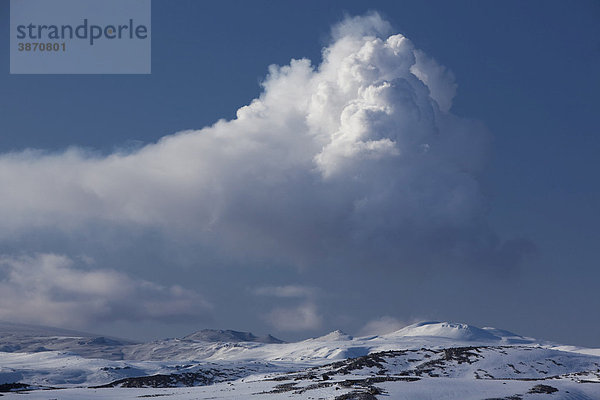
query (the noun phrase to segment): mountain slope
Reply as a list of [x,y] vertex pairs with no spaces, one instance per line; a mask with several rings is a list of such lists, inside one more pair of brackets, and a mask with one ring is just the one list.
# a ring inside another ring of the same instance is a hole
[[[600,399],[600,358],[593,349],[572,348],[521,336],[504,330],[444,322],[427,322],[412,325],[386,335],[355,338],[340,331],[294,343],[264,343],[249,332],[203,330],[179,339],[169,339],[142,344],[126,343],[90,336],[77,338],[84,353],[89,354],[97,347],[116,347],[124,360],[92,359],[61,351],[0,352],[0,391],[5,390],[7,398],[22,398],[14,390],[29,390],[28,399],[90,399],[155,397],[168,395],[173,400],[244,398],[291,399],[324,398],[341,400],[390,398],[399,399],[491,399],[518,400],[541,399],[540,394],[550,395],[555,399]],[[32,390],[49,386],[65,388],[58,393]],[[23,340],[33,346],[35,334],[24,332]],[[39,340],[51,346],[53,337],[41,335]],[[22,330],[8,335],[17,342]],[[54,336],[57,342],[62,343],[68,336]],[[183,391],[176,388],[192,386]]]
[[272,336],[268,335],[262,337],[258,337],[249,332],[243,332],[231,330],[224,330],[204,329],[184,337],[182,339],[186,340],[210,342],[231,342],[229,343],[246,342],[271,343],[283,343],[283,341]]
[[50,351],[62,351],[71,352],[88,358],[123,359],[122,349],[127,346],[133,345],[137,343],[129,340],[95,335],[90,333],[76,331],[50,327],[0,322],[0,352],[15,352],[32,353]]

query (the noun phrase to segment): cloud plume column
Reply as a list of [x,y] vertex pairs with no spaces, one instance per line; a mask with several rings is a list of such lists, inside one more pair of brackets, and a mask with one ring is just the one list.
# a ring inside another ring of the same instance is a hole
[[[270,258],[290,264],[308,265],[318,262],[394,265],[401,268],[460,264],[495,265],[502,244],[485,222],[486,204],[478,183],[486,150],[487,132],[479,124],[458,118],[449,112],[456,87],[452,74],[416,48],[403,35],[388,35],[390,26],[376,14],[346,20],[334,30],[333,41],[323,52],[323,62],[315,67],[307,60],[292,60],[288,66],[271,66],[259,97],[237,111],[237,118],[195,131],[180,132],[135,151],[101,156],[74,149],[54,154],[32,151],[0,155],[0,183],[8,194],[0,199],[0,230],[5,237],[24,235],[40,230],[53,230],[55,235],[84,230],[90,223],[127,229],[133,227],[157,229],[169,238],[182,237],[244,259],[249,256],[259,259]],[[520,260],[518,255],[502,259]]]

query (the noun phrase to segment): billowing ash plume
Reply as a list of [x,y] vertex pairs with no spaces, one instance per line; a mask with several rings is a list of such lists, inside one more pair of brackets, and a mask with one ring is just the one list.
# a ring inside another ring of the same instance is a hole
[[96,156],[74,148],[55,155],[32,150],[0,156],[0,214],[0,241],[41,230],[79,240],[68,233],[83,231],[89,226],[154,229],[169,237],[180,237],[240,258],[269,258],[292,265],[326,265],[330,263],[405,268],[462,265],[491,267],[515,265],[528,245],[518,242],[502,243],[486,225],[486,205],[478,180],[484,164],[488,135],[482,125],[451,114],[452,99],[456,91],[453,75],[399,34],[387,35],[391,27],[376,14],[346,20],[335,28],[331,44],[323,50],[323,61],[316,67],[307,59],[293,60],[287,66],[271,66],[260,96],[237,111],[237,117],[196,131],[179,132],[133,152]]

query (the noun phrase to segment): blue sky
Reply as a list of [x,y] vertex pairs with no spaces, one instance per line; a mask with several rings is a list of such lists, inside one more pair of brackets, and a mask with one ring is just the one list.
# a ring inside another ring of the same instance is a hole
[[[8,1],[0,4],[5,40],[1,42],[0,150],[3,154],[33,148],[61,154],[69,147],[79,146],[90,152],[83,159],[101,158],[121,148],[130,152],[187,128],[197,130],[221,120],[235,119],[237,110],[259,96],[269,65],[288,65],[291,59],[308,58],[314,67],[321,62],[321,49],[331,44],[330,28],[348,16],[359,16],[375,10],[392,26],[392,33],[403,34],[419,49],[453,72],[457,88],[450,112],[455,116],[481,122],[492,135],[486,150],[464,148],[465,154],[481,153],[486,166],[475,174],[478,188],[477,232],[521,246],[514,259],[497,268],[478,265],[497,262],[498,257],[485,261],[429,261],[419,252],[403,261],[393,262],[395,246],[402,249],[402,236],[393,229],[386,230],[389,257],[380,259],[365,251],[370,262],[348,267],[346,257],[316,253],[319,262],[300,256],[270,258],[267,248],[228,234],[218,243],[189,234],[173,233],[159,224],[102,220],[69,222],[66,229],[57,221],[46,224],[28,220],[17,228],[6,225],[0,243],[5,265],[29,265],[21,271],[35,271],[48,263],[50,270],[113,271],[100,277],[108,282],[126,277],[126,287],[143,297],[165,296],[165,304],[178,304],[178,300],[206,302],[206,313],[173,321],[136,310],[103,314],[84,322],[64,319],[63,324],[130,337],[178,336],[203,327],[230,328],[274,333],[289,340],[340,328],[357,334],[370,321],[411,322],[416,319],[449,320],[500,327],[524,334],[570,343],[600,346],[597,243],[600,220],[598,179],[600,59],[600,5],[593,1],[423,2],[417,1],[199,2],[152,2],[152,75],[8,75]],[[293,208],[314,215],[332,208],[348,194],[336,191],[337,201],[321,203],[306,198]],[[22,165],[5,164],[18,196],[21,186],[13,183],[28,179]],[[141,280],[163,285],[156,293],[138,288]],[[267,213],[250,215],[262,227],[274,218]],[[285,320],[285,311],[307,321],[304,327]],[[182,286],[188,293],[174,298],[167,293],[173,285]],[[436,252],[434,241],[425,241],[422,253]],[[217,159],[215,177],[231,164]],[[288,186],[277,187],[284,195],[300,196]],[[185,205],[189,220],[196,218],[195,207]],[[457,141],[455,146],[470,146],[471,141]],[[45,192],[22,191],[42,198]],[[57,258],[40,258],[39,254],[55,254]],[[312,237],[324,231],[315,225]],[[437,188],[425,192],[437,196]],[[37,320],[34,311],[27,322]],[[12,213],[8,205],[1,212]]]

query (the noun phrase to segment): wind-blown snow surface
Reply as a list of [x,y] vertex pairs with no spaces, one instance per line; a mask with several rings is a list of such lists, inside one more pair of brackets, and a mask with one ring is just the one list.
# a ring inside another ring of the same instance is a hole
[[[13,325],[1,325],[0,386],[6,398],[33,399],[126,399],[167,396],[171,399],[285,398],[362,399],[390,398],[397,399],[541,399],[547,396],[558,399],[600,399],[600,357],[597,350],[561,346],[492,328],[481,328],[457,323],[423,322],[406,327],[390,334],[355,338],[340,331],[296,343],[283,343],[272,337],[261,339],[247,332],[204,330],[180,339],[171,339],[139,344],[66,331],[45,331],[29,327],[25,330]],[[18,350],[19,334],[27,350]],[[44,388],[62,388],[58,390],[34,390]],[[36,340],[44,346],[33,347]],[[48,350],[59,346],[60,351]]]

